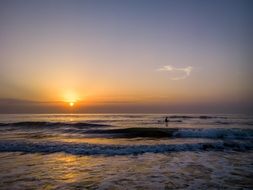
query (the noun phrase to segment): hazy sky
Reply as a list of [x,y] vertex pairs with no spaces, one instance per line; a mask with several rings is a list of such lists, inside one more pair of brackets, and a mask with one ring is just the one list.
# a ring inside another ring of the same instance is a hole
[[65,110],[62,102],[69,102],[76,101],[76,111],[85,112],[229,112],[241,112],[252,108],[253,87],[252,82],[253,56],[252,52],[253,46],[253,2],[244,0],[151,0],[89,0],[65,0],[58,1],[44,0],[40,1],[32,0],[0,0],[0,112],[56,112]]

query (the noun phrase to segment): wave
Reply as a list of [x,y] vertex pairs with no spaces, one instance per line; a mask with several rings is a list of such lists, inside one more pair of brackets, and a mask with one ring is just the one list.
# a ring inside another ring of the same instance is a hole
[[224,139],[253,139],[253,130],[251,129],[247,129],[233,128],[229,129],[221,128],[210,128],[206,129],[180,129],[172,134],[174,137],[189,138],[205,138]]
[[25,122],[5,123],[0,123],[1,131],[21,130],[25,129],[30,130],[44,129],[48,130],[53,129],[56,131],[66,133],[76,133],[93,135],[100,136],[104,135],[119,138],[135,138],[139,137],[158,138],[201,138],[224,139],[253,139],[253,129],[241,128],[177,128],[155,127],[144,127],[122,128],[107,128],[113,126],[111,125],[105,124],[79,122],[74,123],[62,122],[54,122],[32,121],[23,121]]
[[233,121],[235,122],[229,121],[216,121],[212,124],[219,125],[249,125],[249,126],[253,125],[253,122],[238,121]]
[[74,123],[62,122],[52,122],[34,121],[26,121],[22,122],[6,123],[0,123],[0,126],[4,126],[19,127],[33,128],[40,127],[56,127],[67,126],[71,126],[76,128],[80,128],[97,127],[104,127],[109,126],[111,125],[103,124],[90,123],[78,122]]
[[182,115],[170,115],[172,116],[168,116],[168,118],[175,119],[216,119],[214,118],[226,119],[226,117],[220,116],[212,116],[204,115],[196,116]]
[[253,130],[251,129],[247,129],[233,128],[229,129],[221,128],[210,128],[206,129],[200,128],[190,128],[186,129],[172,128],[124,128],[122,129],[98,129],[86,131],[85,133],[96,134],[110,134],[114,137],[134,138],[139,137],[163,138],[202,138],[223,139],[253,139]]
[[140,137],[151,137],[155,138],[168,137],[172,137],[174,132],[175,132],[179,129],[175,128],[169,128],[171,129],[163,128],[120,128],[116,129],[100,129],[90,130],[85,133],[94,134],[110,134],[117,137],[131,138]]
[[12,141],[0,141],[0,152],[11,152],[34,153],[48,153],[46,154],[62,152],[70,154],[79,155],[108,155],[106,156],[123,155],[139,154],[148,153],[163,153],[170,152],[193,151],[222,151],[226,150],[241,151],[246,151],[253,150],[253,142],[235,142],[231,141],[223,142],[205,143],[185,144],[171,144],[149,145],[106,145],[90,144],[86,143],[80,144],[55,143],[32,143]]

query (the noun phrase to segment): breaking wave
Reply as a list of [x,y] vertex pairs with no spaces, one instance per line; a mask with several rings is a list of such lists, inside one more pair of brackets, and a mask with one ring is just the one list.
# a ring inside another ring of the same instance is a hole
[[79,155],[105,155],[109,156],[118,155],[129,155],[133,154],[154,153],[178,152],[183,151],[222,151],[227,150],[244,151],[253,150],[253,142],[235,142],[231,141],[225,142],[205,143],[185,144],[171,144],[149,145],[103,145],[83,143],[84,144],[50,143],[32,143],[12,141],[5,141],[0,143],[0,152],[12,152],[35,153],[55,153],[62,152],[70,154]]
[[253,139],[253,130],[251,129],[244,129],[234,128],[230,129],[220,128],[209,128],[205,129],[180,129],[172,134],[174,137],[189,138],[205,138],[224,139]]
[[200,128],[194,128],[185,129],[173,128],[125,128],[121,129],[96,129],[87,131],[86,133],[95,134],[110,134],[115,137],[133,138],[140,137],[166,138],[202,138],[223,139],[253,139],[253,129],[246,129],[234,128],[230,129],[226,128],[206,128],[208,129]]
[[153,138],[201,138],[224,139],[239,139],[241,140],[246,139],[253,140],[253,129],[249,128],[179,128],[157,127],[138,127],[120,128],[110,125],[104,124],[79,122],[75,123],[59,122],[33,122],[29,121],[27,122],[4,123],[0,123],[1,131],[7,131],[28,129],[24,132],[32,132],[37,129],[47,131],[48,133],[52,132],[51,129],[60,133],[67,133],[84,134],[100,136],[105,136],[103,135],[119,138],[117,137],[130,138],[144,137]]

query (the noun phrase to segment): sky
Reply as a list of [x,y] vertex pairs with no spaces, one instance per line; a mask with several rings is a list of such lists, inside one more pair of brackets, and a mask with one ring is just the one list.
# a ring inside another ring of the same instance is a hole
[[[253,56],[252,52],[253,46],[253,2],[249,0],[124,0],[64,0],[58,1],[42,0],[0,0],[0,113],[56,113],[60,112],[107,113],[202,113],[247,113],[253,111],[253,87],[252,82]],[[72,102],[75,106],[68,106]]]

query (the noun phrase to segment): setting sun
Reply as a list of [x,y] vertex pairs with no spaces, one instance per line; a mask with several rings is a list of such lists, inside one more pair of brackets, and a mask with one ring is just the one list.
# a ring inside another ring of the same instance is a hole
[[64,94],[64,101],[71,107],[75,106],[75,103],[80,100],[79,96],[74,91],[70,91]]
[[73,107],[75,103],[73,102],[69,102],[69,106],[72,107]]

